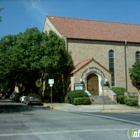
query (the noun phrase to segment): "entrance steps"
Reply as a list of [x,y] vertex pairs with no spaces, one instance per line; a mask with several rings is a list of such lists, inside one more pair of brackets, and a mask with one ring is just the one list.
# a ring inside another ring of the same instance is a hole
[[108,96],[99,96],[96,95],[88,97],[90,98],[92,104],[104,104],[102,103],[107,104],[117,104],[117,101],[115,101],[111,100]]

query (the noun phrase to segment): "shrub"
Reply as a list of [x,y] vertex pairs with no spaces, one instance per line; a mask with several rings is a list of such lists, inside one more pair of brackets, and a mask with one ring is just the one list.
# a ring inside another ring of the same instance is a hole
[[82,105],[83,103],[83,98],[79,97],[81,98],[74,98],[73,104],[76,105]]
[[112,90],[118,95],[124,95],[124,92],[126,92],[126,89],[122,87],[112,87],[111,90]]
[[125,98],[125,104],[131,106],[137,106],[138,104],[138,100],[133,98]]
[[67,103],[72,103],[73,105],[74,98],[84,97],[88,97],[87,93],[81,90],[74,90],[76,91],[71,91],[66,94],[65,101]]
[[87,105],[91,104],[91,102],[89,98],[90,97],[81,97],[79,98],[74,98],[73,104],[76,105]]
[[[124,96],[124,92],[126,92],[126,89],[122,87],[113,87],[110,89],[113,90],[116,93],[116,98],[118,103],[124,104],[124,99],[126,96]],[[123,95],[123,96],[120,96],[120,95]],[[119,96],[120,96],[120,97]]]
[[83,105],[90,105],[91,103],[91,101],[89,97],[84,97],[83,100]]
[[121,104],[125,104],[125,99],[128,98],[124,95],[118,95],[117,98],[117,102]]

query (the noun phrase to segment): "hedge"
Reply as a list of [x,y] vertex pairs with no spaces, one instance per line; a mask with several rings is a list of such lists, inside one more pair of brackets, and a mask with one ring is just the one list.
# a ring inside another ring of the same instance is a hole
[[138,100],[133,98],[125,98],[125,104],[131,106],[137,106],[138,104]]
[[113,90],[117,95],[116,94],[117,100],[117,102],[121,104],[125,104],[131,106],[137,106],[138,104],[138,100],[133,98],[127,98],[124,94],[125,91],[126,93],[126,89],[122,87],[112,87],[111,90]]
[[126,89],[122,87],[112,87],[111,90],[112,90],[118,95],[124,95],[124,92],[126,92]]
[[65,101],[66,103],[70,103],[74,104],[74,98],[84,97],[88,97],[87,93],[85,91],[81,90],[74,90],[76,91],[71,91],[66,94]]
[[90,99],[88,98],[90,97],[81,97],[79,98],[74,98],[73,104],[76,105],[90,105],[91,103]]
[[117,102],[121,104],[125,104],[125,99],[128,98],[124,95],[118,95],[117,98]]

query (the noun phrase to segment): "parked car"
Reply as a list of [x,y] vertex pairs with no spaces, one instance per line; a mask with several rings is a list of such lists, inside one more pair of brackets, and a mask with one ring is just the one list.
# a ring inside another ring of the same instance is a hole
[[23,103],[24,103],[24,100],[26,96],[24,95],[20,97],[20,102]]
[[28,105],[31,104],[42,104],[41,100],[39,95],[35,94],[30,94],[24,98],[24,103]]
[[2,99],[2,93],[0,93],[0,99]]
[[10,97],[10,100],[12,100],[16,102],[19,102],[20,101],[20,97],[24,94],[20,93],[13,92]]
[[9,92],[1,91],[0,92],[0,99],[6,99],[10,97],[10,93]]

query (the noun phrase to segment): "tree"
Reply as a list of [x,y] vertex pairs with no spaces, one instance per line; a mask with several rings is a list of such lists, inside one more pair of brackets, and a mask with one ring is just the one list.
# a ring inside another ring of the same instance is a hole
[[[43,40],[42,44],[44,49],[42,50],[45,50],[45,54],[41,61],[44,70],[43,73],[47,78],[54,78],[55,80],[55,84],[58,80],[60,83],[60,81],[64,84],[60,84],[63,85],[64,90],[65,94],[67,91],[66,86],[67,88],[67,81],[68,77],[67,77],[70,73],[70,72],[73,68],[73,61],[70,53],[66,50],[65,45],[64,39],[60,38],[57,34],[52,31],[48,32],[50,33],[44,33],[43,36]],[[59,82],[58,85],[60,85]],[[60,86],[59,87],[60,89]]]
[[10,52],[12,47],[13,47],[14,44],[13,44],[16,38],[16,36],[13,36],[9,35],[4,37],[0,40],[0,80],[1,88],[5,90],[6,89],[10,87],[13,89],[14,87],[13,81],[14,79],[10,76],[14,73],[11,72],[13,72],[11,66],[11,59],[10,61],[11,52]]
[[[6,36],[0,40],[0,53],[1,51],[0,56],[1,60],[0,61],[0,74],[4,82],[2,83],[6,83],[9,81],[15,81],[12,83],[16,83],[18,85],[21,83],[25,86],[28,91],[31,89],[35,89],[35,81],[39,76],[40,78],[40,67],[39,62],[42,57],[42,53],[41,48],[39,44],[41,41],[41,36],[42,36],[40,32],[37,28],[30,28],[32,29],[28,29],[23,33],[19,33],[18,35],[14,36]],[[8,86],[8,84],[4,85],[7,86]]]
[[129,68],[129,71],[130,77],[134,85],[134,86],[138,87],[137,84],[138,81],[140,81],[140,61],[139,61],[135,62],[135,64],[131,67],[133,68]]
[[[131,67],[133,68],[129,68],[129,71],[130,77],[134,86],[138,89],[138,93],[140,89],[140,61],[136,61],[138,62],[135,62],[133,66]],[[138,95],[139,104],[140,106],[140,92]]]
[[9,88],[10,84],[13,88],[15,84],[18,85],[22,84],[28,92],[31,90],[36,93],[38,89],[35,83],[39,80],[37,79],[45,78],[49,78],[64,77],[65,80],[65,78],[73,67],[73,61],[72,61],[70,53],[67,52],[65,48],[65,44],[63,39],[57,36],[54,32],[50,31],[49,33],[42,33],[36,28],[30,28],[32,29],[28,29],[24,32],[17,35],[10,35],[3,37],[0,41],[0,79],[1,87]]
[[44,49],[42,50],[45,50],[45,54],[41,61],[42,65],[43,63],[44,71],[45,75],[46,75],[53,78],[54,76],[61,75],[67,75],[73,67],[73,62],[71,56],[71,55],[65,48],[65,43],[63,39],[59,37],[52,31],[51,30],[48,34],[44,33],[44,37],[43,40],[42,45]]

